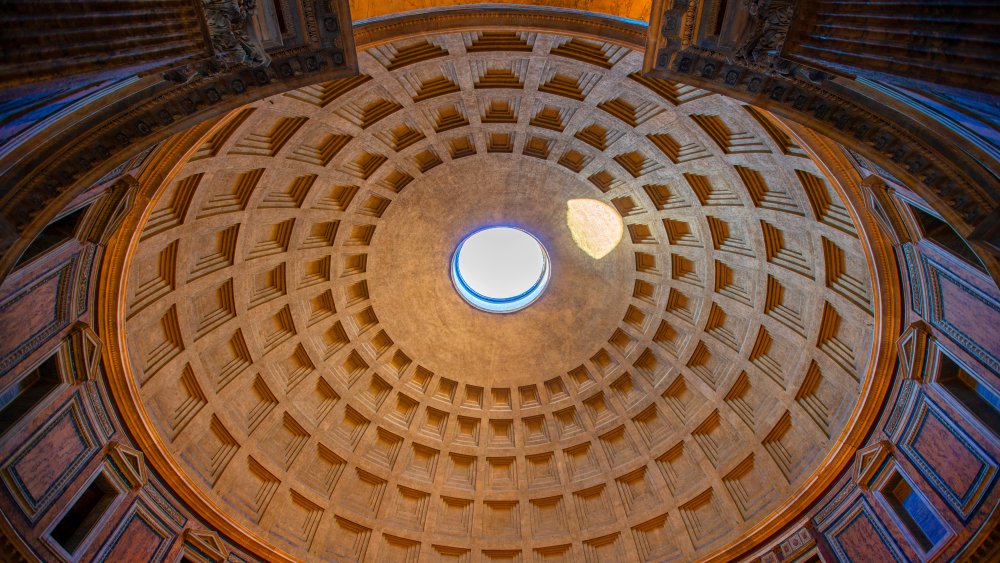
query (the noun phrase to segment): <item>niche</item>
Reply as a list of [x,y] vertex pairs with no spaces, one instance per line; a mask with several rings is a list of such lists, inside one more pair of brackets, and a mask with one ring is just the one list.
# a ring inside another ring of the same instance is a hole
[[961,367],[946,354],[940,353],[938,357],[938,367],[936,380],[943,388],[949,394],[967,409],[972,414],[977,417],[996,434],[1000,434],[1000,395]]
[[901,474],[894,470],[882,488],[881,493],[888,502],[889,506],[912,537],[918,544],[921,549],[926,553],[934,549],[949,534],[945,526],[923,496],[913,490],[912,486]]
[[61,380],[58,364],[58,354],[53,354],[37,367],[22,377],[0,395],[0,435],[4,434],[60,384]]
[[986,268],[962,236],[949,225],[937,217],[914,206],[910,206],[912,213],[922,232],[923,237],[932,241],[975,268],[985,272]]
[[102,471],[92,480],[81,494],[74,500],[72,505],[60,518],[49,533],[51,539],[71,555],[78,549],[102,517],[109,509],[119,492],[106,475]]
[[52,250],[66,241],[72,239],[84,216],[88,207],[84,206],[48,224],[32,241],[19,258],[14,268],[20,268],[34,259]]

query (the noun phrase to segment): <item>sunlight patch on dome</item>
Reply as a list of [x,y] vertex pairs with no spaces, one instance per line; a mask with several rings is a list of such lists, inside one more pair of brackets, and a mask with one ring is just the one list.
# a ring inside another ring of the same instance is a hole
[[567,201],[567,223],[574,241],[579,248],[595,259],[601,259],[615,249],[622,239],[624,229],[623,220],[616,210],[607,204],[596,199],[575,199]]

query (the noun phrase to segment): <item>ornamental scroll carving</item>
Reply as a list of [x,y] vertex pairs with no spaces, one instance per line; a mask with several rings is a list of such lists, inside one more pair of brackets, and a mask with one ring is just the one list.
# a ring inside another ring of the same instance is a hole
[[202,0],[205,18],[217,62],[226,70],[242,65],[253,67],[267,67],[271,61],[260,42],[252,25],[252,15],[256,5],[256,0]]

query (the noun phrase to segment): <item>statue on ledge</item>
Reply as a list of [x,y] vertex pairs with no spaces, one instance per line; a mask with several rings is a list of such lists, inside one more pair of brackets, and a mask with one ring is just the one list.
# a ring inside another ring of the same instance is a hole
[[270,59],[257,37],[252,25],[252,14],[256,6],[256,0],[202,0],[205,18],[215,53],[219,63],[227,69],[240,65],[255,67],[266,66],[270,63]]
[[752,19],[752,27],[750,33],[737,50],[736,59],[740,62],[752,67],[778,71],[785,74],[779,66],[780,53],[794,12],[795,4],[789,0],[743,0]]

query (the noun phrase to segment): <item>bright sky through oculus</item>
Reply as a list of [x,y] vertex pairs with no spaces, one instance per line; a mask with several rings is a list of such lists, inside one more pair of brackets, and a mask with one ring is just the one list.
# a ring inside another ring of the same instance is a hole
[[465,299],[478,308],[496,312],[510,312],[522,308],[537,298],[549,278],[548,257],[542,245],[531,235],[523,230],[511,227],[491,227],[473,233],[459,245],[453,263],[452,276],[457,288]]

